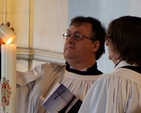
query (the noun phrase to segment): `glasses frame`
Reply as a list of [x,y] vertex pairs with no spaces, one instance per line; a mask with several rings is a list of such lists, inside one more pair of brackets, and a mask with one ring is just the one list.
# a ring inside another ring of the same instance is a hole
[[94,39],[87,37],[79,33],[80,35],[80,37],[78,38],[76,38],[76,32],[75,34],[71,34],[68,36],[67,37],[67,33],[66,31],[63,35],[63,38],[66,39],[70,38],[72,35],[75,40],[80,40],[84,38],[94,41]]

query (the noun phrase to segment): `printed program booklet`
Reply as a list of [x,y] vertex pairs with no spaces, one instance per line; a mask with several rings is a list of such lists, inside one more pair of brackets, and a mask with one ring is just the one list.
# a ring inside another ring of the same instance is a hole
[[78,113],[78,111],[82,103],[82,101],[77,97],[67,88],[62,84],[58,84],[58,82],[49,94],[43,103],[43,105],[47,111],[49,111],[51,113]]

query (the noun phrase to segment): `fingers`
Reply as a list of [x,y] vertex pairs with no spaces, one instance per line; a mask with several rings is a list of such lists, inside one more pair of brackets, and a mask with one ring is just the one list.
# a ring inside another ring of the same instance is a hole
[[3,39],[0,39],[0,45],[1,45],[5,43],[1,40]]
[[9,28],[10,26],[10,22],[8,22],[6,23]]
[[[10,26],[10,22],[8,22],[6,23],[9,28]],[[14,32],[14,28],[12,27],[11,28]]]
[[[9,28],[10,26],[10,22],[6,22],[6,24]],[[4,24],[3,22],[0,26],[4,25]]]
[[14,32],[14,28],[12,27],[11,28]]
[[[9,28],[10,26],[10,22],[7,22],[6,24]],[[4,25],[4,24],[3,22],[0,26]]]
[[4,25],[4,24],[3,22],[0,26]]
[[[10,26],[10,22],[7,22],[6,24],[9,28]],[[5,24],[3,22],[0,26],[0,27]],[[11,28],[14,32],[14,28],[12,27]]]
[[[6,24],[9,28],[10,26],[10,22],[7,22]],[[0,26],[4,25],[4,24],[3,22]]]

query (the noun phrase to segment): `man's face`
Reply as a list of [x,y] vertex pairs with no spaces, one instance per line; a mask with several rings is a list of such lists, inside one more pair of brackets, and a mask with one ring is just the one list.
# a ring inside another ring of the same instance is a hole
[[[78,40],[77,41],[74,37],[74,35],[72,35],[67,39],[66,39],[64,47],[64,56],[67,62],[75,61],[77,64],[77,62],[81,62],[90,61],[92,59],[94,59],[94,42],[91,40],[83,37],[82,39]],[[81,34],[86,37],[90,38],[92,33],[92,27],[90,23],[82,23],[82,24],[78,26],[76,25],[71,25],[67,31],[68,32],[71,34],[75,34],[77,33]]]

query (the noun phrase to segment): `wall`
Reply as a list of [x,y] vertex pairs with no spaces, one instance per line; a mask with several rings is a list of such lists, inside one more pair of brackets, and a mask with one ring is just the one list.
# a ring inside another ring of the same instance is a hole
[[[71,18],[75,16],[81,15],[88,16],[92,16],[100,20],[107,27],[108,23],[115,18],[119,17],[123,15],[130,15],[141,16],[141,6],[140,8],[141,0],[0,0],[0,23],[6,21],[10,21],[12,26],[14,27],[17,34],[16,40],[14,42],[17,46],[17,70],[24,71],[31,69],[35,66],[42,63],[47,62],[53,62],[64,63],[64,60],[62,52],[63,50],[64,40],[62,39],[62,35],[67,28]],[[111,70],[114,66],[112,62],[108,60],[107,49],[106,52],[98,62],[98,68],[106,73]],[[6,11],[4,11],[4,6],[6,6]],[[4,17],[5,14],[5,19]]]
[[[33,68],[35,66],[42,63],[47,62],[55,62],[64,63],[64,59],[62,54],[63,48],[64,40],[62,37],[62,35],[67,28],[68,22],[68,1],[66,0],[15,0],[0,0],[0,23],[9,21],[15,29],[16,34],[17,32],[17,36],[14,42],[17,46],[17,70],[22,71],[26,71]],[[6,8],[6,10],[4,10],[4,5]],[[6,15],[5,18],[4,20],[4,15]]]

